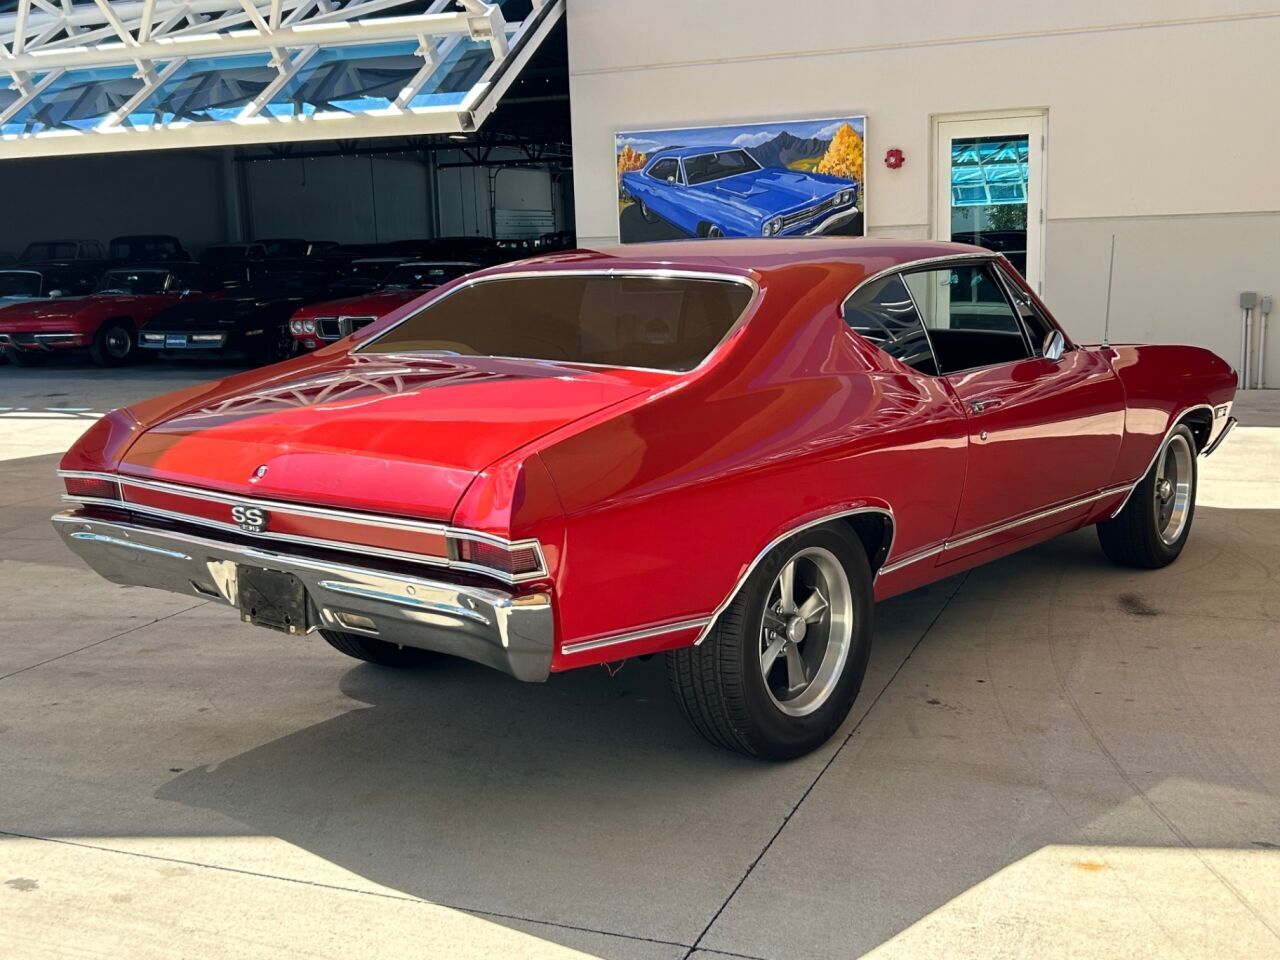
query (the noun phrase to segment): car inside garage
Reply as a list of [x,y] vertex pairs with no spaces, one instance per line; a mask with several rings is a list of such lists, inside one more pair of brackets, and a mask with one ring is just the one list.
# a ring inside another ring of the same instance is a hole
[[[23,185],[12,194],[0,239],[0,265],[59,263],[88,277],[111,265],[196,261],[213,267],[210,289],[277,294],[286,286],[292,307],[375,288],[393,266],[416,259],[485,265],[571,245],[574,212],[563,4],[523,3],[335,3],[71,4],[57,11],[21,2],[2,14],[15,37],[8,65],[14,83],[0,94],[0,139],[4,182]],[[16,331],[5,354],[38,363],[56,346],[89,347],[98,360],[124,360],[93,340],[94,332],[58,339],[46,323],[37,331]],[[150,314],[112,307],[133,329],[106,332],[107,339],[124,337],[130,363]],[[153,278],[168,293],[191,288],[192,278]],[[258,359],[277,359],[295,346],[289,338]],[[19,293],[35,281],[29,273],[10,275]],[[67,295],[67,276],[44,291]],[[126,237],[164,239],[129,246]],[[75,250],[82,237],[99,248]]]

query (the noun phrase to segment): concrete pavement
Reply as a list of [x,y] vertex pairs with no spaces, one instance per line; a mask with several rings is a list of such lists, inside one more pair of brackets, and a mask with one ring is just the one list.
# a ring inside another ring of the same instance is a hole
[[209,376],[211,371],[155,366],[128,372],[0,369],[0,497],[0,579],[8,624],[0,644],[0,957],[571,957],[628,958],[1023,957],[1259,957],[1280,955],[1280,519],[1275,480],[1280,457],[1280,396],[1245,394],[1237,408],[1244,427],[1205,467],[1192,541],[1176,566],[1150,574],[1111,567],[1087,530],[880,606],[872,665],[853,717],[828,747],[792,765],[762,765],[712,749],[683,725],[656,660],[629,664],[614,678],[590,669],[529,686],[459,661],[401,674],[347,660],[318,640],[292,640],[241,625],[232,611],[203,601],[103,583],[57,543],[46,519],[57,508],[56,454],[95,412]]

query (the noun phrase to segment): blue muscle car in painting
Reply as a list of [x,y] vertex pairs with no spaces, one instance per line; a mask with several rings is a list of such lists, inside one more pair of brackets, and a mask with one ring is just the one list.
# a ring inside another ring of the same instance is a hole
[[764,237],[793,236],[825,233],[858,214],[858,184],[842,178],[778,167],[763,167],[747,150],[732,146],[703,146],[660,150],[651,156],[644,168],[621,174],[621,188],[638,206],[643,219],[652,224],[661,219],[693,237]]

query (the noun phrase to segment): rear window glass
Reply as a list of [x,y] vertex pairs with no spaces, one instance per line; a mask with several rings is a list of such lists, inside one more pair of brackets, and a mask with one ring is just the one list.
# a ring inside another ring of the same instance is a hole
[[685,371],[696,366],[717,346],[751,302],[752,289],[735,281],[676,277],[580,275],[548,276],[485,280],[438,299],[360,349],[365,353],[428,353],[512,357],[600,365]]

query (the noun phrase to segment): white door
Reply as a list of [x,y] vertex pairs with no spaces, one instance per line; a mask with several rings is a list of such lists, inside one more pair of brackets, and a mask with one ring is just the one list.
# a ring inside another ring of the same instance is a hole
[[935,121],[936,178],[933,223],[934,238],[971,243],[1001,252],[1038,292],[1042,292],[1043,269],[1045,116],[1041,114],[967,119],[939,119]]

